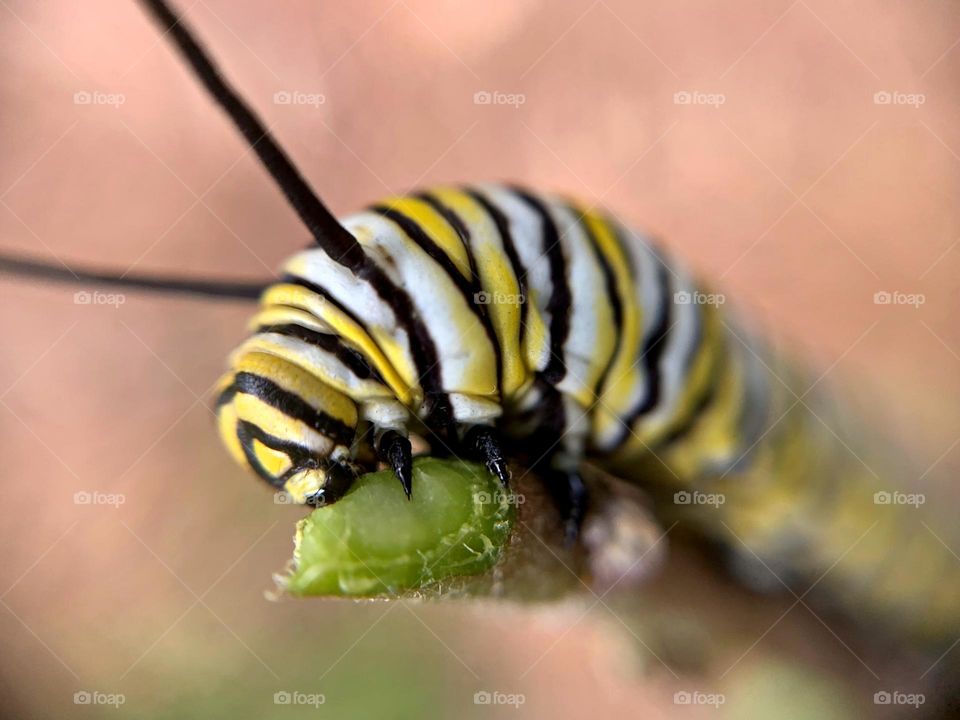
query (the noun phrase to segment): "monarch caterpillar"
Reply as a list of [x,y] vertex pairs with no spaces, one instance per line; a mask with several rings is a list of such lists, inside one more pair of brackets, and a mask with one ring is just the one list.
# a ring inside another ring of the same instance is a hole
[[[956,628],[958,587],[952,567],[923,566],[937,540],[903,535],[902,509],[876,512],[873,483],[806,410],[767,377],[763,365],[787,371],[721,309],[719,297],[698,289],[682,267],[607,216],[563,200],[498,185],[443,188],[388,201],[341,223],[333,218],[243,101],[236,96],[164,2],[147,3],[258,154],[318,243],[289,261],[282,281],[267,287],[251,338],[237,351],[220,390],[219,421],[222,436],[235,458],[306,503],[334,502],[360,467],[377,455],[393,467],[406,492],[412,492],[408,430],[428,436],[435,452],[475,453],[506,481],[507,459],[560,442],[542,463],[574,537],[587,500],[577,467],[587,456],[634,480],[694,499],[700,492],[724,497],[719,511],[697,515],[705,533],[721,536],[720,525],[729,525],[763,561],[814,578],[868,530],[886,541],[853,548],[863,556],[863,576],[830,581],[848,586],[850,601],[883,614],[901,614],[910,629],[940,638]],[[251,299],[260,295],[262,286],[77,272],[68,276],[166,291]],[[2,269],[54,279],[68,274],[41,264],[5,258]]]

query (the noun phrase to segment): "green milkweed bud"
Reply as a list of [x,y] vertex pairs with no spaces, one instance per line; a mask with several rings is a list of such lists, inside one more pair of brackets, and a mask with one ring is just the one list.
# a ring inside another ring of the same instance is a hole
[[369,597],[422,589],[451,578],[481,573],[493,567],[500,559],[510,538],[516,516],[516,503],[483,466],[451,459],[419,458],[414,461],[413,496],[409,501],[391,470],[362,475],[348,493],[336,503],[317,509],[297,525],[292,572],[279,582],[291,595]]

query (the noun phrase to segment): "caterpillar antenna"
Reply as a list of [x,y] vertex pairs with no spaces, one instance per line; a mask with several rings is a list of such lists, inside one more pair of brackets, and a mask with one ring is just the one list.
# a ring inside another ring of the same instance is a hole
[[0,253],[0,273],[64,284],[88,283],[100,287],[126,288],[131,290],[171,294],[191,294],[205,297],[256,301],[270,282],[253,282],[201,279],[192,279],[180,276],[145,275],[141,274],[120,275],[88,268],[74,268],[12,255]]
[[170,38],[197,78],[238,129],[273,178],[316,241],[331,257],[355,268],[363,261],[364,255],[362,248],[349,232],[341,225],[313,191],[265,125],[227,81],[188,27],[164,0],[139,0],[158,23],[165,36]]

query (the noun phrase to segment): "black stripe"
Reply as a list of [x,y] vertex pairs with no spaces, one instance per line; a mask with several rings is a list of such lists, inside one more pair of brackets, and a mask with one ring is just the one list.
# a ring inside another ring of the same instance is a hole
[[223,405],[227,404],[233,400],[236,393],[236,386],[232,384],[223,390],[216,400],[216,407],[218,411]]
[[698,355],[703,344],[705,331],[704,314],[707,310],[707,305],[697,304],[693,306],[696,311],[693,318],[694,326],[693,340],[691,343],[686,356],[682,359],[684,371],[689,371],[694,363]]
[[657,270],[656,276],[660,293],[659,310],[655,328],[649,333],[641,351],[645,380],[646,395],[631,416],[631,421],[648,412],[659,403],[662,381],[660,361],[668,346],[668,336],[671,330],[673,294],[670,273],[663,259],[654,253]]
[[659,295],[658,316],[650,319],[653,325],[650,333],[645,333],[646,339],[642,344],[639,361],[642,365],[645,393],[636,408],[629,411],[622,420],[622,426],[613,447],[619,447],[628,437],[633,426],[641,416],[651,411],[659,403],[662,383],[660,361],[668,345],[668,336],[671,330],[673,294],[671,277],[667,265],[657,252],[650,250],[656,265],[656,281]]
[[270,283],[203,279],[193,279],[180,276],[125,274],[87,268],[72,267],[3,254],[0,257],[0,273],[7,273],[16,276],[67,284],[87,283],[94,285],[165,294],[191,294],[212,298],[247,300],[257,300]]
[[715,366],[714,371],[708,379],[706,385],[700,392],[688,417],[680,424],[667,433],[657,444],[656,449],[665,449],[669,446],[678,442],[690,432],[702,416],[715,401],[718,393],[718,375],[720,371]]
[[333,355],[357,377],[361,379],[373,379],[383,384],[383,381],[376,369],[370,365],[360,352],[348,346],[338,336],[321,332],[295,324],[285,324],[281,325],[263,325],[257,328],[257,333],[272,333],[298,339],[317,347]]
[[[694,406],[689,415],[680,425],[669,432],[660,442],[661,446],[667,445],[680,439],[693,427],[700,415],[712,402],[717,389],[717,379],[724,363],[715,359],[704,388],[700,388],[699,395],[694,401]],[[689,373],[694,362],[699,354],[704,348],[703,342],[704,338],[701,306],[696,306],[696,328],[694,338],[687,356],[682,360],[685,373]],[[689,376],[685,375],[683,381],[685,385],[689,382]]]
[[[394,208],[378,204],[372,210],[396,224],[413,242],[444,270],[463,297],[468,309],[477,317],[494,351],[496,359],[497,387],[501,388],[500,377],[501,372],[500,347],[485,307],[476,301],[475,294],[481,291],[475,275],[473,282],[464,277],[447,254],[439,247],[418,222]],[[466,242],[464,246],[472,265],[472,256],[469,245]]]
[[554,385],[558,384],[566,374],[563,348],[569,332],[569,328],[572,299],[566,276],[566,263],[558,229],[550,213],[542,201],[521,188],[510,187],[513,192],[535,211],[542,223],[542,246],[550,267],[552,291],[545,310],[550,316],[550,333],[551,355],[547,367],[540,373],[548,382]]
[[[295,443],[284,441],[272,435],[268,434],[254,424],[243,420],[239,420],[236,427],[236,435],[245,454],[248,462],[253,470],[275,488],[282,488],[287,479],[314,460],[309,450]],[[254,439],[270,448],[287,454],[291,461],[291,467],[277,478],[262,465],[254,450]]]
[[476,201],[492,219],[498,231],[504,251],[516,279],[523,302],[522,317],[520,328],[519,342],[522,348],[527,326],[530,300],[527,291],[527,270],[521,263],[510,228],[510,222],[506,215],[495,205],[493,201],[477,190],[472,188],[464,188],[464,192]]
[[305,278],[290,273],[286,273],[280,278],[280,283],[299,286],[319,296],[324,303],[328,303],[350,319],[353,322],[369,333],[363,322],[347,308],[331,295],[321,286]]
[[523,420],[530,421],[532,428],[529,434],[523,437],[506,437],[511,451],[529,460],[532,469],[537,469],[543,462],[548,467],[558,445],[562,446],[562,439],[569,429],[566,424],[568,420],[563,397],[559,390],[541,376],[535,379],[533,389],[540,394],[537,403],[523,414]]
[[[435,196],[429,192],[420,192],[415,195],[416,198],[426,203],[445,219],[458,235],[465,246],[469,246],[471,234],[468,227],[457,213]],[[471,266],[474,271],[474,278],[478,277],[477,276],[472,255],[470,259]]]
[[287,415],[303,422],[310,427],[333,440],[335,444],[350,446],[356,431],[339,420],[315,408],[298,395],[281,387],[268,378],[248,372],[238,372],[235,377],[234,383],[238,392],[254,396]]
[[[437,350],[433,340],[419,316],[409,295],[393,283],[368,256],[359,266],[340,262],[359,279],[368,283],[381,300],[392,310],[398,324],[407,332],[408,342],[425,396],[428,422],[432,431],[449,444],[454,441],[454,429],[452,423],[452,411],[442,384]],[[288,273],[282,278],[282,282],[297,285],[311,291],[333,305],[369,334],[365,324],[331,296],[324,288],[308,280]]]
[[[442,217],[458,236],[465,249],[470,269],[470,289],[474,292],[479,292],[483,290],[480,284],[480,278],[471,244],[472,236],[468,227],[454,210],[429,193],[425,192],[416,195],[417,198],[427,204]],[[434,243],[434,247],[443,257],[448,258],[447,254]],[[478,307],[479,312],[485,313],[485,308]],[[457,275],[454,276],[455,282],[460,274],[457,270]],[[412,219],[406,218],[412,223],[416,223]],[[431,257],[436,259],[431,251]],[[450,260],[451,267],[455,268]],[[424,230],[423,236],[427,236]]]
[[[466,249],[473,279],[472,288],[474,292],[474,301],[476,293],[482,292],[486,289],[481,285],[472,246],[472,235],[467,225],[455,211],[429,192],[418,193],[417,197],[431,206],[455,231]],[[475,305],[489,326],[492,337],[497,366],[497,387],[502,389],[503,359],[502,361],[503,350],[492,326],[486,307],[474,302]]]
[[621,295],[622,288],[620,288],[612,267],[601,249],[599,240],[593,232],[584,218],[575,207],[567,205],[567,209],[577,218],[577,222],[589,240],[604,277],[607,301],[609,301],[613,316],[613,328],[615,335],[615,346],[602,371],[595,388],[595,394],[599,395],[622,344],[623,310]]
[[[425,391],[429,392],[434,387],[441,387],[439,373],[437,369],[436,349],[432,341],[428,344],[424,344],[416,334],[416,329],[419,324],[416,320],[397,316],[397,324],[404,326],[410,339],[410,348]],[[317,295],[362,328],[370,336],[370,332],[364,322],[343,305],[324,288],[309,280],[287,272],[280,281],[289,285],[296,285]],[[385,301],[395,315],[399,312],[404,297],[393,297],[393,303],[378,293],[378,297]],[[430,365],[424,365],[428,360],[432,361]],[[403,292],[397,288],[397,293]]]

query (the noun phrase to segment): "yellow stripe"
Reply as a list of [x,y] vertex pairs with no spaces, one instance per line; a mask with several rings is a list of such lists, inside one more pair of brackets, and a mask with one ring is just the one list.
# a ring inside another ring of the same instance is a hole
[[470,279],[472,275],[467,249],[456,232],[436,210],[423,200],[411,197],[394,197],[384,200],[381,204],[391,209],[396,210],[417,223],[424,231],[449,258],[465,278]]
[[676,409],[672,416],[654,424],[641,421],[634,429],[640,440],[648,446],[652,447],[673,430],[686,423],[696,410],[697,402],[709,384],[715,381],[714,375],[720,355],[726,348],[719,330],[719,314],[713,305],[698,305],[698,309],[702,312],[703,331],[702,340],[693,367],[688,374]]
[[279,477],[292,466],[292,462],[289,456],[283,452],[269,447],[265,445],[258,440],[254,439],[252,443],[253,452],[262,467],[274,477]]
[[[232,402],[217,406],[217,428],[223,443],[234,460],[243,466],[248,467],[247,459],[237,435],[237,414]],[[216,393],[217,399],[221,394],[233,381],[233,372],[224,375],[218,383]]]
[[333,440],[302,422],[288,415],[253,396],[238,392],[234,402],[238,419],[255,424],[264,432],[284,441],[295,443],[315,452],[325,454],[332,451],[334,444]]
[[470,233],[470,247],[479,277],[479,284],[488,294],[491,301],[486,308],[501,350],[502,382],[501,393],[505,396],[511,396],[528,381],[529,374],[520,351],[520,329],[524,311],[524,303],[529,303],[531,298],[521,298],[519,283],[508,258],[499,239],[499,232],[483,206],[466,193],[456,189],[443,187],[431,189],[431,193],[454,212],[467,227]]
[[680,476],[695,476],[708,464],[730,458],[737,452],[740,444],[739,424],[740,414],[744,401],[744,381],[742,365],[734,354],[726,354],[721,360],[715,395],[709,406],[697,420],[689,435],[664,457]]
[[[352,427],[357,424],[357,407],[347,396],[325,384],[321,380],[302,369],[286,361],[265,353],[253,352],[236,357],[234,364],[234,371],[251,373],[267,378],[289,392],[297,395],[311,406]],[[238,393],[237,400],[239,406],[240,397],[250,397]],[[251,418],[243,417],[242,411],[238,410],[242,417],[258,424]]]
[[629,260],[610,222],[603,216],[581,206],[574,206],[576,211],[583,214],[583,221],[594,238],[615,279],[615,288],[622,311],[621,326],[613,329],[620,335],[620,343],[615,356],[611,361],[608,372],[598,396],[600,404],[594,416],[595,432],[599,433],[613,424],[619,424],[617,419],[626,413],[634,400],[634,391],[642,379],[636,358],[640,345],[642,310],[637,301],[633,273]]
[[325,323],[321,321],[313,314],[301,309],[279,305],[272,305],[263,308],[256,313],[248,324],[247,329],[252,332],[256,332],[260,327],[277,325],[296,324],[321,333],[331,333],[332,329]]
[[[234,352],[237,356],[249,353],[257,353],[271,355],[298,367],[356,402],[379,398],[394,398],[393,392],[386,386],[374,380],[359,379],[354,385],[344,379],[330,375],[323,366],[312,363],[306,355],[272,339],[270,335],[261,333],[251,337]],[[294,338],[284,338],[293,342],[299,342]],[[319,348],[318,352],[325,352]]]
[[276,284],[267,290],[263,298],[264,305],[286,305],[308,311],[330,326],[338,335],[358,348],[379,373],[401,403],[409,407],[418,406],[422,393],[419,386],[417,373],[398,343],[385,331],[379,328],[371,328],[372,337],[359,325],[335,306],[309,290],[300,286],[287,284]]

